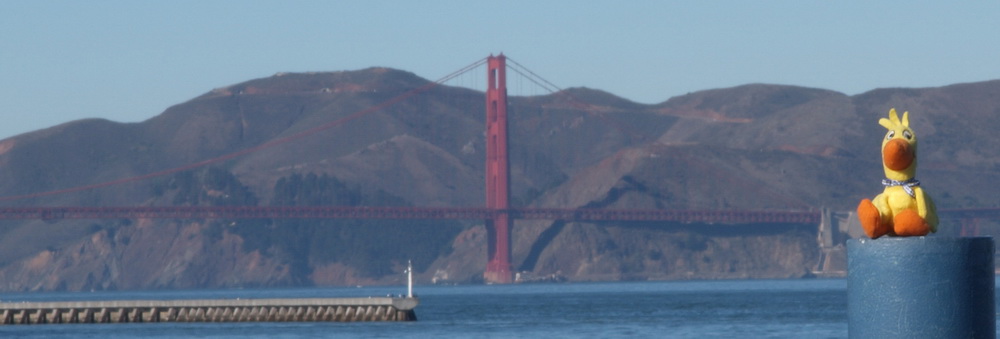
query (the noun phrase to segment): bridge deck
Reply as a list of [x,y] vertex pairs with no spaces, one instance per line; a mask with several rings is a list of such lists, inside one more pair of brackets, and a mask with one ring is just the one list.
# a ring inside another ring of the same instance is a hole
[[[532,219],[578,221],[663,221],[734,224],[765,223],[799,223],[811,224],[820,222],[820,210],[681,210],[659,209],[604,209],[582,208],[521,208],[495,209],[479,207],[380,207],[358,206],[117,206],[101,207],[58,206],[54,207],[0,207],[0,219],[97,219],[120,218],[177,219],[196,219],[317,218],[371,219],[489,219],[503,213],[517,219]],[[970,208],[966,209],[938,209],[939,218],[946,219],[1000,218],[1000,208]]]
[[276,218],[409,219],[490,219],[502,213],[517,219],[534,219],[580,221],[667,221],[713,223],[819,223],[819,211],[794,211],[688,210],[644,209],[528,208],[497,209],[474,207],[430,207],[304,206],[153,206],[77,207],[0,207],[0,219],[41,219],[45,220],[62,219],[156,218],[201,219],[223,218],[230,219]]

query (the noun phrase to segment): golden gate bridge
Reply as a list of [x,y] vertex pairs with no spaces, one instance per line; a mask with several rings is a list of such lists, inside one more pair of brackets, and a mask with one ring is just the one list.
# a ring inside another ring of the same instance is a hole
[[[360,206],[117,206],[95,207],[70,206],[58,207],[0,207],[0,219],[38,219],[45,220],[68,219],[230,219],[329,218],[354,219],[442,219],[485,220],[488,237],[488,258],[483,280],[492,283],[511,283],[513,279],[511,260],[511,231],[514,219],[532,219],[595,222],[604,221],[659,221],[689,223],[746,225],[766,223],[771,224],[819,224],[823,213],[818,210],[707,210],[548,208],[510,207],[510,175],[508,149],[507,84],[507,58],[501,54],[485,58],[435,81],[348,116],[287,137],[277,139],[243,150],[179,167],[103,183],[45,192],[5,197],[0,197],[0,202],[48,196],[94,189],[185,171],[228,160],[257,151],[293,141],[346,123],[395,104],[485,64],[487,69],[486,104],[486,207],[386,207]],[[993,208],[939,210],[940,218],[961,220],[962,234],[978,233],[978,219],[1000,219],[1000,209]],[[556,87],[543,80],[539,84],[551,91]]]

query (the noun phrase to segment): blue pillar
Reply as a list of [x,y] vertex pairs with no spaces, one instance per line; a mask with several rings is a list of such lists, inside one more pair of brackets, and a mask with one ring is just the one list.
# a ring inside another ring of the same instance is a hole
[[958,238],[936,237],[909,237],[903,238],[884,237],[877,239],[860,239],[848,241],[848,313],[850,338],[995,338],[996,324],[994,289],[994,243],[992,237]]

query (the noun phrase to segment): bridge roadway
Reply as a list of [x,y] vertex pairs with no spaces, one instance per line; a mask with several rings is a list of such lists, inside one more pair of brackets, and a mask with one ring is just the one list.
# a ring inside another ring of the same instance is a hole
[[530,208],[497,209],[481,208],[376,207],[298,206],[272,207],[242,206],[165,206],[157,207],[0,207],[0,219],[107,219],[114,218],[185,219],[258,219],[285,218],[395,219],[489,219],[503,212],[517,219],[565,220],[574,221],[665,221],[711,223],[819,223],[820,211],[680,210],[646,209],[598,209]]
[[[617,209],[517,208],[503,210],[475,207],[469,208],[431,207],[383,207],[301,206],[267,207],[249,206],[193,206],[121,207],[0,207],[0,219],[107,219],[114,218],[185,219],[326,218],[359,219],[489,219],[504,212],[517,219],[584,221],[667,221],[697,223],[747,224],[754,223],[783,223],[814,224],[820,222],[820,210],[794,211],[766,210],[676,210],[654,209]],[[974,208],[942,210],[938,213],[942,219],[972,219],[976,218],[993,219],[1000,218],[1000,208]]]

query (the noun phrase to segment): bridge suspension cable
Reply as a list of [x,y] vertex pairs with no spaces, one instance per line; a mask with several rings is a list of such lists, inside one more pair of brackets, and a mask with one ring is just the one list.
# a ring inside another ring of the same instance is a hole
[[537,74],[526,67],[509,58],[508,59],[514,67],[509,67],[511,70],[546,90],[551,94],[561,96],[567,99],[567,103],[573,107],[583,111],[596,117],[633,140],[649,140],[651,137],[634,129],[630,128],[615,120],[607,116],[597,107],[575,96],[571,93],[563,89]]

